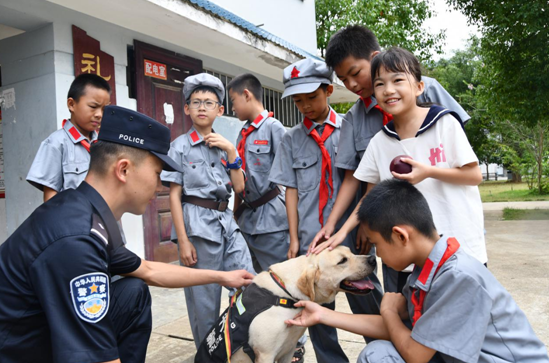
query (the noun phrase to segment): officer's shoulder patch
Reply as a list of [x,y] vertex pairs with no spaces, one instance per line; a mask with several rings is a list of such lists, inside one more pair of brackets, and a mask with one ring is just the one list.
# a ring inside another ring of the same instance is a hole
[[90,323],[97,323],[107,315],[109,304],[109,279],[106,273],[99,272],[95,272],[78,276],[71,280],[70,284],[71,296],[76,313],[79,318]]
[[109,244],[108,239],[109,241],[109,236],[103,222],[100,217],[96,214],[93,214],[92,220],[92,224],[90,232],[91,233],[95,235],[107,245]]

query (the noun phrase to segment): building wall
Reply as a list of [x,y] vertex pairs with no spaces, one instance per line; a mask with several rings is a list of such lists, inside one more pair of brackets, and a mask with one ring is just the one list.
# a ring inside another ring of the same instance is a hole
[[275,35],[296,45],[312,54],[317,54],[316,28],[315,15],[315,4],[314,0],[217,0],[209,0],[223,8],[256,25],[264,24],[261,28]]
[[57,108],[55,90],[56,75],[55,69],[54,30],[51,24],[42,28],[0,41],[0,63],[2,67],[2,92],[13,92],[15,103],[9,107],[3,107],[2,116],[6,195],[5,204],[7,233],[11,234],[41,202],[41,193],[25,181],[26,175],[41,141],[49,134],[57,129]]

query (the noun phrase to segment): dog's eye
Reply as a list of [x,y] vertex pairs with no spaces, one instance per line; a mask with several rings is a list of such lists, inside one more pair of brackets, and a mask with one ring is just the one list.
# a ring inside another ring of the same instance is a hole
[[337,265],[340,265],[345,263],[349,260],[345,257],[337,263],[339,264]]

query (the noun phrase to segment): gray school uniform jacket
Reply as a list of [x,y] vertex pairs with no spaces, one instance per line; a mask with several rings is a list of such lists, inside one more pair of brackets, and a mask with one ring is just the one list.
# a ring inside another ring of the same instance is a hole
[[414,305],[412,301],[412,290],[417,296],[420,289],[426,292],[421,316],[416,322],[412,330],[412,338],[423,345],[440,352],[444,362],[493,363],[519,362],[524,363],[547,363],[549,360],[545,346],[536,336],[525,315],[510,295],[485,266],[459,248],[442,266],[437,273],[437,267],[446,250],[448,238],[443,236],[436,244],[423,268],[416,267],[404,288],[403,293],[406,298],[410,317],[414,316]]
[[[273,188],[277,188],[277,185],[269,181],[269,174],[278,148],[286,131],[283,125],[276,119],[268,116],[268,110],[261,113],[262,118],[252,126],[252,121],[247,121],[242,129],[253,127],[257,129],[246,137],[245,149],[246,169],[245,200],[250,202],[258,199]],[[284,193],[254,210],[247,207],[237,221],[242,232],[253,235],[283,231],[288,229],[288,223],[284,201]],[[238,145],[243,136],[239,134],[236,144]]]
[[[319,219],[319,188],[321,176],[322,158],[321,150],[313,138],[308,134],[320,125],[313,122],[308,129],[303,122],[294,127],[285,134],[275,156],[269,178],[271,182],[298,190],[298,235],[300,243],[300,254],[305,254],[316,233],[322,228]],[[328,198],[327,203],[323,210],[323,218],[325,223],[333,207],[344,176],[344,171],[334,166],[341,135],[340,131],[341,117],[331,108],[330,113],[324,123],[332,125],[336,128],[325,142],[325,146],[331,158],[333,185],[334,190],[332,198]],[[352,209],[351,207],[341,219],[337,229],[345,222]],[[349,235],[343,244],[349,246],[353,243]]]
[[[86,138],[79,133],[71,122],[67,120],[63,128],[54,132],[46,139],[41,144],[30,169],[26,179],[30,184],[41,190],[46,186],[58,192],[71,188],[76,189],[85,178],[89,168],[90,157],[89,153],[80,142]],[[91,136],[93,141],[97,140],[97,132],[92,132]]]
[[[382,129],[383,125],[383,118],[381,112],[372,108],[378,103],[375,98],[371,97],[372,102],[367,108],[362,99],[358,99],[355,104],[347,113],[344,117],[341,128],[341,142],[335,164],[337,167],[348,170],[356,170],[372,137]],[[426,102],[439,104],[452,111],[456,112],[460,117],[464,124],[471,118],[465,111],[439,83],[435,79],[427,77],[421,77],[425,84],[424,92],[418,98],[418,102],[424,103]]]
[[[168,154],[172,159],[181,165],[183,173],[163,171],[161,175],[162,183],[168,187],[170,182],[182,185],[182,194],[207,199],[222,201],[228,201],[231,195],[232,189],[231,180],[222,160],[227,161],[227,153],[216,147],[211,148],[206,146],[202,136],[192,127],[187,133],[180,136],[172,142]],[[186,232],[188,237],[197,236],[212,241],[222,243],[225,237],[231,236],[239,229],[233,217],[233,212],[228,208],[223,212],[201,207],[187,203],[182,204]],[[172,240],[177,240],[174,227],[172,229]]]

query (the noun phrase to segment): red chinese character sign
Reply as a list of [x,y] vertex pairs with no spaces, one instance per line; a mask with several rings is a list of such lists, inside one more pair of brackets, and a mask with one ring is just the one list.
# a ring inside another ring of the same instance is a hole
[[166,64],[164,64],[152,61],[145,59],[144,62],[144,75],[147,76],[164,80],[167,80],[167,68]]
[[83,73],[92,73],[100,76],[108,82],[111,88],[111,104],[116,105],[115,74],[114,58],[101,50],[99,41],[87,35],[86,31],[72,25],[74,60],[75,77]]

